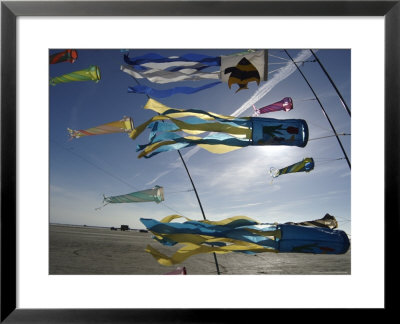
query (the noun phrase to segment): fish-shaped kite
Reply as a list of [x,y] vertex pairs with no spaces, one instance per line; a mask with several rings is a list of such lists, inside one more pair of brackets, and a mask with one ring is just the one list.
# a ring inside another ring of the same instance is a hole
[[282,110],[287,112],[293,109],[293,102],[291,98],[290,97],[286,97],[279,101],[274,103],[257,109],[253,104],[254,114],[255,116],[259,116],[261,114],[278,111]]
[[[196,109],[185,110],[168,107],[150,98],[144,108],[153,110],[159,114],[142,124],[134,128],[129,135],[131,139],[135,139],[149,127],[151,130],[147,144],[137,146],[137,151],[143,151],[137,156],[149,158],[159,153],[189,147],[196,145],[212,153],[222,154],[251,145],[261,146],[266,145],[281,145],[305,147],[308,141],[308,125],[303,119],[292,119],[282,120],[267,118],[227,116]],[[196,136],[208,132],[212,133],[204,137]],[[178,134],[178,130],[186,134]]]
[[[164,57],[154,53],[149,53],[139,57],[128,58],[128,54],[124,56],[125,65],[121,65],[121,70],[126,73],[137,79],[146,79],[152,82],[161,84],[182,81],[196,81],[208,79],[219,80],[214,82],[205,84],[199,87],[175,87],[161,90],[152,88],[144,85],[139,85],[128,88],[128,92],[146,94],[155,98],[163,98],[179,93],[190,94],[213,87],[223,82],[228,83],[229,89],[234,84],[238,84],[239,88],[236,92],[243,89],[247,89],[248,82],[256,81],[258,85],[263,81],[267,80],[268,76],[268,50],[259,50],[257,51],[249,51],[223,56],[223,55],[216,57],[193,53],[186,54],[181,56]],[[215,71],[204,71],[213,67]]]
[[277,177],[283,174],[301,172],[309,172],[314,169],[314,162],[313,158],[305,158],[301,161],[283,168],[282,169],[270,168],[270,173],[273,178]]
[[[139,218],[140,220],[153,235],[155,240],[164,245],[171,246],[179,243],[184,245],[170,257],[166,256],[150,245],[146,249],[161,265],[168,266],[180,263],[191,256],[203,253],[213,253],[223,254],[233,252],[239,252],[249,254],[265,252],[331,254],[345,254],[349,248],[350,244],[347,234],[343,231],[326,228],[284,224],[274,224],[260,223],[245,216],[237,216],[218,221],[210,221],[206,220],[198,221],[177,215],[170,215],[159,221],[152,219]],[[179,218],[186,218],[186,222],[171,222]]]
[[224,70],[224,74],[230,73],[228,81],[228,85],[231,90],[232,84],[238,84],[239,88],[237,89],[236,93],[241,90],[248,89],[248,83],[252,81],[256,81],[258,86],[260,83],[260,75],[256,67],[245,57],[243,57],[236,66],[227,68]]
[[78,54],[76,50],[68,49],[67,50],[50,55],[49,59],[49,63],[51,64],[55,64],[64,62],[68,62],[73,63],[77,60],[78,56]]
[[49,83],[54,86],[57,84],[61,83],[65,83],[77,81],[93,81],[97,82],[101,79],[100,70],[98,66],[91,65],[89,68],[77,71],[72,72],[67,74],[52,78]]

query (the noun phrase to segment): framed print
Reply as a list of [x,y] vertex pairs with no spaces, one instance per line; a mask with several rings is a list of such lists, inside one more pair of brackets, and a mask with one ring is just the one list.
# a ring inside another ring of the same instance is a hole
[[[272,309],[353,308],[391,310],[394,274],[389,262],[395,253],[393,239],[398,233],[398,194],[399,16],[399,1],[36,1],[3,1],[1,7],[2,38],[1,93],[2,182],[1,213],[1,320],[9,323],[38,322],[225,322],[240,312],[257,311],[262,315]],[[265,255],[269,252],[287,252],[294,257],[273,258]],[[151,131],[148,141],[140,134]],[[362,293],[368,284],[369,294]]]

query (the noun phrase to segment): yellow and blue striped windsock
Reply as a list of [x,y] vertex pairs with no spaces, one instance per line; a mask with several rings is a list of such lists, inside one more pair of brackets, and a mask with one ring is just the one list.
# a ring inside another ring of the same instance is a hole
[[301,161],[283,168],[281,169],[271,168],[270,171],[271,176],[275,178],[283,174],[299,172],[309,172],[314,169],[314,162],[313,158],[308,157],[306,158],[305,158]]

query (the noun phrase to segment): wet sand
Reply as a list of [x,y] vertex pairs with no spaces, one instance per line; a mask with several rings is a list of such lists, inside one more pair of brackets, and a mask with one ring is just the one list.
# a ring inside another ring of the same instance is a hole
[[[124,274],[157,275],[164,274],[175,269],[179,266],[185,266],[189,275],[217,274],[214,258],[212,254],[207,254],[192,256],[179,265],[168,267],[160,265],[150,254],[144,251],[147,245],[150,244],[166,255],[171,256],[179,247],[166,247],[152,239],[152,234],[135,231],[115,231],[105,228],[98,228],[55,225],[50,225],[49,264],[49,274],[92,274],[111,275]],[[260,253],[256,255],[247,255],[239,253],[216,254],[221,275],[254,275],[261,274],[314,275],[322,274],[327,275],[351,275],[351,254],[350,249],[347,253],[340,255],[323,255],[292,253]]]

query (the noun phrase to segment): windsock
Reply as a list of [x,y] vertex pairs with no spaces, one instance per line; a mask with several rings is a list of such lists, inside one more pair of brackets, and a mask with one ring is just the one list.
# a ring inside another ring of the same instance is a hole
[[75,50],[67,49],[67,50],[50,55],[49,62],[51,64],[55,64],[59,63],[66,62],[74,63],[78,57],[77,51]]
[[55,85],[61,83],[66,83],[76,81],[93,81],[98,82],[100,79],[100,71],[98,67],[93,65],[92,64],[89,68],[69,73],[61,76],[55,77],[50,80],[50,84],[54,86]]

